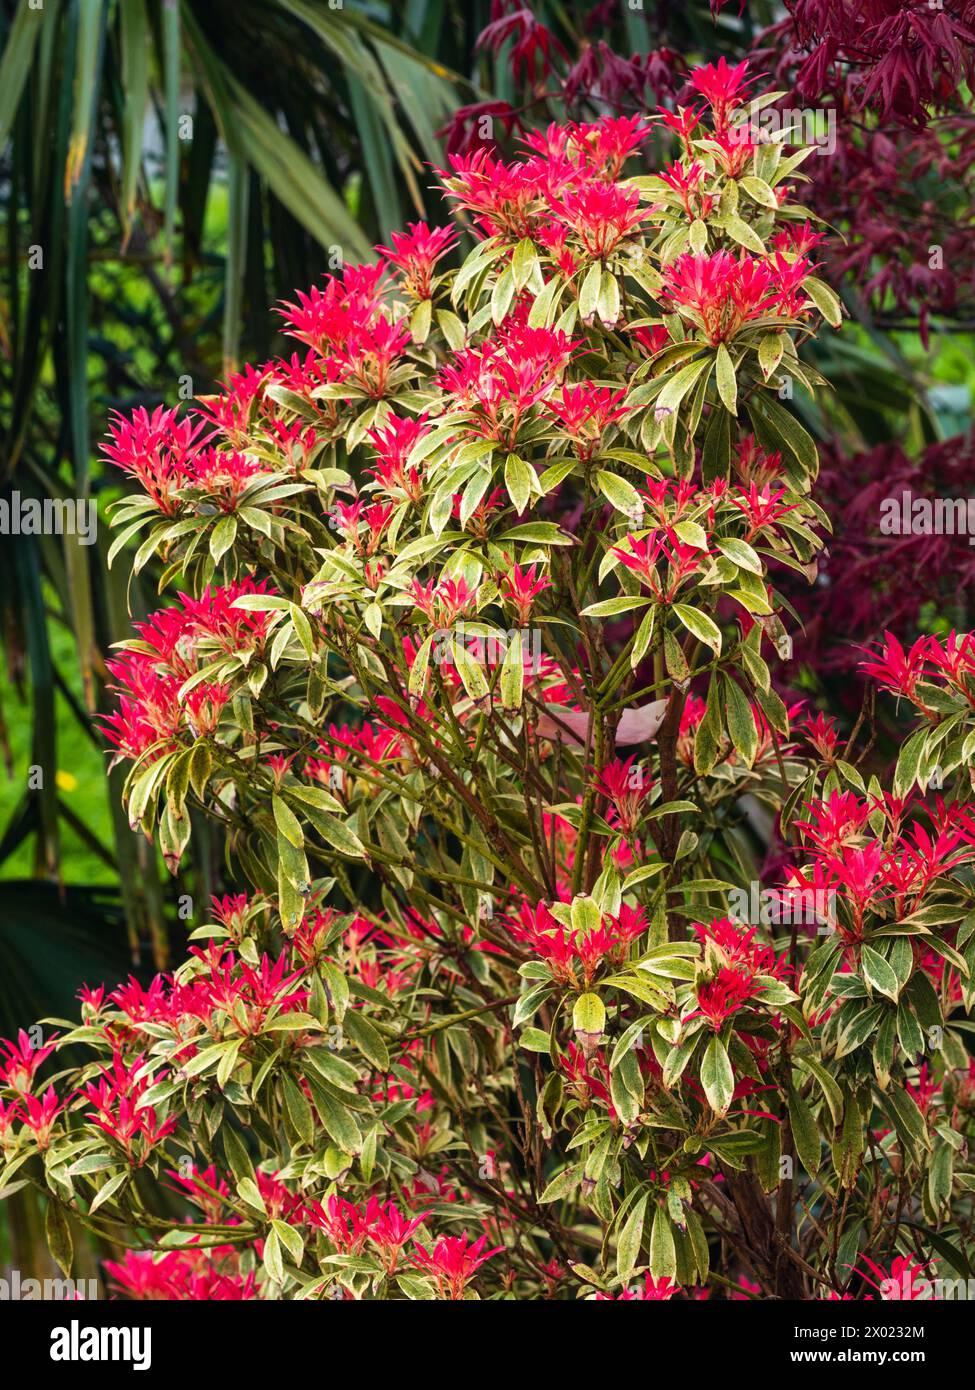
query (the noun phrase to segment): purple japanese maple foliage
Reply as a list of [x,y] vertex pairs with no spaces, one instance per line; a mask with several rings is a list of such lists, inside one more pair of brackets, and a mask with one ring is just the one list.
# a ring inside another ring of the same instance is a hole
[[[763,35],[782,70],[794,73],[794,90],[803,101],[814,102],[825,92],[846,94],[854,110],[874,110],[884,121],[895,120],[914,125],[925,124],[930,111],[957,101],[961,84],[970,84],[975,67],[975,6],[972,0],[850,0],[786,0],[787,15]],[[714,0],[713,8],[720,13],[732,0]]]
[[862,660],[862,648],[884,629],[907,642],[938,614],[958,628],[970,626],[975,595],[975,551],[963,527],[954,535],[931,533],[925,522],[926,506],[938,499],[955,499],[964,506],[975,490],[975,440],[967,434],[933,444],[913,459],[894,441],[851,456],[835,447],[823,453],[820,481],[825,495],[830,497],[833,532],[825,558],[820,558],[817,584],[811,589],[801,576],[781,584],[803,622],[802,656],[819,675],[828,679],[840,676],[837,695],[857,696],[849,682]]
[[[757,34],[751,63],[786,93],[778,107],[812,113],[830,130],[829,157],[809,160],[803,172],[812,180],[805,201],[835,232],[824,250],[831,277],[859,296],[883,328],[918,327],[926,346],[932,317],[966,321],[975,315],[975,241],[972,225],[975,125],[968,96],[975,67],[975,0],[787,0],[785,17]],[[578,17],[574,41],[549,29],[532,7],[515,0],[495,0],[478,48],[507,63],[524,99],[519,102],[492,100],[461,108],[445,131],[449,152],[456,153],[520,136],[545,117],[547,102],[580,116],[589,108],[639,114],[658,103],[693,105],[696,95],[686,83],[686,59],[673,47],[676,17],[669,5],[646,6],[648,52],[621,52],[612,45],[619,6],[597,4]],[[760,7],[733,0],[712,0],[715,17],[730,8],[761,24]],[[715,45],[728,43],[727,25],[715,29]]]

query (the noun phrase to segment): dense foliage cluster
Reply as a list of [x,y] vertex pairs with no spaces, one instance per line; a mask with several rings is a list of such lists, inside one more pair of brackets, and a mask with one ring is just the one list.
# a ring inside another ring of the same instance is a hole
[[[975,154],[970,88],[975,65],[975,5],[912,0],[788,0],[783,8],[749,0],[711,0],[718,20],[734,14],[748,26],[724,31],[724,39],[752,51],[754,64],[781,90],[763,117],[779,112],[800,123],[807,139],[814,127],[828,157],[810,160],[808,203],[832,230],[825,247],[833,281],[859,296],[891,328],[918,324],[926,346],[932,316],[969,321],[975,305],[975,262],[972,255],[972,185]],[[535,9],[516,0],[492,0],[492,19],[480,37],[480,47],[510,71],[519,97],[508,101],[493,99],[457,110],[447,131],[452,148],[493,140],[523,129],[547,102],[573,110],[592,104],[626,114],[665,99],[688,105],[696,101],[681,43],[673,43],[675,17],[669,4],[645,5],[646,52],[621,51],[611,38],[616,5],[593,5],[575,44],[561,41]]]
[[[511,162],[483,150],[451,155],[441,182],[474,247],[450,270],[458,234],[420,224],[281,308],[294,353],[235,375],[219,398],[116,420],[105,453],[141,487],[117,507],[116,555],[136,539],[135,570],[157,557],[179,597],[141,623],[110,665],[119,703],[105,730],[127,772],[127,812],[177,868],[199,812],[221,824],[241,891],[212,903],[187,962],[151,984],[85,991],[82,1024],[7,1045],[0,1119],[4,1190],[27,1182],[46,1189],[51,1249],[70,1263],[67,1212],[128,1251],[110,1270],[118,1287],[140,1298],[493,1298],[860,1297],[873,1282],[964,1259],[941,1229],[966,1220],[975,1174],[966,1167],[975,1079],[964,1044],[975,963],[975,819],[965,797],[974,739],[975,651],[971,634],[870,653],[866,673],[918,710],[891,789],[864,778],[829,720],[784,705],[769,665],[791,655],[796,621],[781,584],[812,576],[829,520],[815,497],[818,455],[781,385],[825,386],[799,349],[842,313],[816,266],[819,235],[797,197],[807,150],[742,134],[733,117],[754,92],[746,67],[719,63],[690,75],[696,105],[660,113],[683,153],[658,174],[625,174],[651,127],[637,116],[550,127]],[[795,852],[780,882],[755,905],[761,826],[778,819]],[[188,1219],[158,1216],[152,1192],[165,1182],[187,1197]],[[70,1045],[87,1059],[49,1076],[55,1055]]]

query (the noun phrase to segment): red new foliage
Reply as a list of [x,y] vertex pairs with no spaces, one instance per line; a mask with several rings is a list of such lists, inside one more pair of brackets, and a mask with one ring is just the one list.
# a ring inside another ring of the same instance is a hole
[[[975,264],[972,208],[975,195],[975,128],[968,94],[975,71],[975,4],[968,0],[944,4],[921,0],[787,0],[785,15],[753,40],[754,64],[784,93],[777,107],[817,121],[830,157],[808,160],[803,172],[812,179],[808,205],[843,237],[831,236],[827,248],[832,276],[844,276],[880,315],[918,319],[925,344],[932,315],[969,319],[975,309]],[[524,83],[527,110],[550,96],[574,111],[592,105],[624,113],[644,111],[664,100],[677,108],[663,113],[664,122],[680,136],[693,129],[700,96],[713,100],[719,130],[714,138],[729,172],[740,173],[751,148],[745,131],[728,143],[721,134],[723,82],[742,83],[741,71],[721,57],[710,76],[688,78],[681,55],[663,45],[642,56],[617,53],[600,34],[609,33],[618,14],[614,5],[595,5],[585,15],[586,38],[575,60],[539,18],[515,0],[495,0],[482,46],[502,57],[504,37],[518,31],[521,40],[509,57],[515,81]],[[494,136],[525,132],[524,107],[488,102],[458,111],[448,132],[450,150],[494,144]],[[648,35],[668,33],[667,15],[648,14]],[[690,204],[696,180],[693,169],[677,173]],[[530,49],[538,61],[529,71],[518,59]],[[712,0],[715,15],[732,5],[732,0]]]
[[[108,664],[118,703],[105,735],[127,768],[125,806],[174,871],[204,817],[220,826],[233,890],[192,926],[189,957],[170,975],[82,992],[82,1026],[54,1040],[1,1046],[0,1188],[21,1172],[60,1210],[146,1246],[107,1266],[117,1290],[140,1298],[441,1300],[867,1297],[872,1275],[917,1287],[925,1231],[940,1260],[966,1237],[975,1088],[965,1041],[975,1000],[975,812],[968,798],[975,745],[975,637],[867,632],[858,657],[871,688],[908,706],[914,724],[885,786],[865,735],[781,698],[772,669],[803,641],[790,587],[814,577],[830,515],[818,481],[816,337],[844,315],[818,264],[822,237],[795,198],[800,163],[775,142],[740,135],[739,118],[763,84],[747,64],[721,60],[692,72],[678,109],[546,127],[513,159],[485,149],[450,150],[441,183],[473,245],[421,222],[390,238],[376,266],[347,266],[280,309],[302,352],[243,371],[186,420],[169,411],[116,422],[105,452],[143,491],[113,504],[122,546],[140,533],[135,569],[155,556],[185,591],[141,623]],[[516,79],[582,84],[584,71],[530,9],[498,1],[482,47],[510,51]],[[886,71],[849,88],[846,101],[895,103],[906,79]],[[681,153],[657,175],[626,177],[658,135]],[[850,61],[837,7],[806,7],[843,63]],[[760,859],[777,833],[784,843],[769,902],[756,901]],[[605,63],[597,82],[640,91],[641,66]],[[84,1047],[85,1063],[41,1080],[56,1051]],[[942,84],[963,71],[941,26]],[[153,1176],[183,1207],[156,1217]]]

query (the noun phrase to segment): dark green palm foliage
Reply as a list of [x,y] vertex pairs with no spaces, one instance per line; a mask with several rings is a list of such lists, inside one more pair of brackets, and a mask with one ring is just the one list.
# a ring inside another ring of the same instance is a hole
[[[338,258],[369,258],[372,244],[404,219],[424,213],[428,162],[439,157],[435,131],[465,94],[451,73],[415,46],[411,24],[436,43],[441,29],[428,5],[333,4],[325,0],[110,0],[0,0],[0,187],[6,205],[0,307],[0,496],[96,498],[119,486],[92,457],[109,411],[206,392],[247,353],[263,358],[276,348],[268,301],[315,279]],[[106,527],[92,548],[70,536],[0,540],[0,629],[9,681],[25,703],[7,702],[0,724],[31,718],[30,764],[42,769],[42,785],[26,790],[8,826],[0,826],[0,867],[25,840],[33,845],[33,872],[57,881],[66,825],[118,873],[129,945],[150,942],[156,964],[165,963],[175,887],[163,883],[154,852],[127,828],[115,785],[105,788],[112,810],[114,843],[101,845],[60,796],[56,782],[58,709],[70,708],[100,745],[93,718],[105,705],[104,656],[129,630],[129,604],[138,615],[153,606],[154,593],[126,585],[125,565],[108,571]],[[205,843],[190,870],[190,884],[200,896],[218,886],[222,846]],[[0,885],[0,915],[29,923],[22,894]],[[52,636],[58,624],[73,632],[75,660],[57,663]],[[0,1034],[36,1008],[7,1015],[0,998]],[[109,935],[120,927],[105,917],[99,927]]]
[[[49,1013],[68,1019],[75,1013],[79,971],[88,979],[115,981],[124,978],[133,966],[124,946],[124,913],[118,894],[110,889],[63,888],[35,880],[5,882],[0,934],[3,969],[0,973],[0,1016],[18,1018],[22,1024]],[[115,927],[115,931],[105,932],[105,923]]]

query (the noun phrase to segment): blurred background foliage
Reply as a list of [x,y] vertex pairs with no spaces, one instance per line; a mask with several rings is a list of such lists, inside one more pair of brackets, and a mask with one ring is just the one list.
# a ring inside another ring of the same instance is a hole
[[[153,848],[128,828],[96,719],[107,706],[104,657],[158,601],[149,571],[130,584],[124,555],[109,571],[104,506],[123,486],[96,454],[110,413],[207,394],[241,364],[283,351],[271,304],[348,260],[360,260],[406,220],[442,218],[431,170],[450,152],[512,141],[553,119],[646,111],[678,92],[686,67],[723,55],[739,60],[783,6],[760,0],[712,13],[708,0],[531,0],[113,0],[0,0],[0,490],[0,496],[92,498],[102,520],[94,546],[67,536],[0,537],[0,1015],[0,1038],[38,1017],[70,1015],[79,986],[161,968],[184,953],[184,932],[222,882],[223,849],[205,825],[195,829],[185,871],[171,881]],[[826,409],[795,403],[821,438],[857,452],[893,441],[914,456],[969,425],[973,373],[970,343],[950,321],[934,322],[925,346],[908,316],[895,331],[880,325],[852,275],[843,288],[852,324],[816,350],[836,392]],[[38,1214],[7,1204],[0,1244],[35,1238]]]

